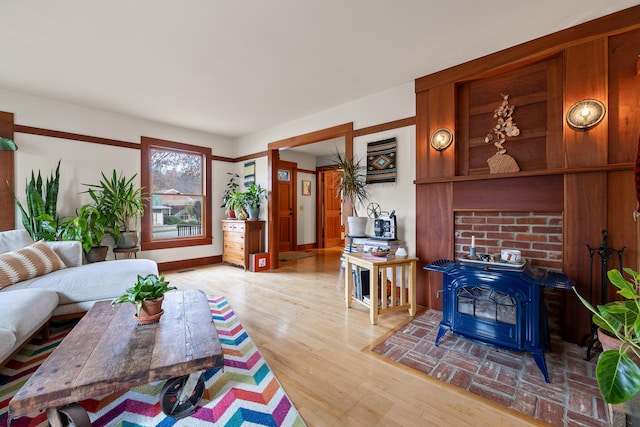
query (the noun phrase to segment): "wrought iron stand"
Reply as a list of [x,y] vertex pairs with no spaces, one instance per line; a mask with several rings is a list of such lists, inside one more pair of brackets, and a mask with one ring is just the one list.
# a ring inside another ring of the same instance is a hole
[[[594,248],[587,244],[590,258],[589,301],[593,306],[593,282],[594,256],[596,251],[600,258],[601,270],[600,280],[601,294],[600,304],[606,304],[608,301],[608,278],[607,274],[609,259],[617,252],[619,268],[622,272],[622,254],[625,248],[617,249],[611,248],[607,246],[608,233],[607,230],[602,230],[603,240],[598,248]],[[586,359],[588,362],[591,358],[591,351],[601,345],[597,335],[598,326],[591,322],[591,332],[583,337],[581,341],[581,346],[587,345]]]

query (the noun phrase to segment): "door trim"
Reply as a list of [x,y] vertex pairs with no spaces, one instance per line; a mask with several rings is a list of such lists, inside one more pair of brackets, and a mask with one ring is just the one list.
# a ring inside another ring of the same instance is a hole
[[[277,183],[277,164],[280,160],[279,151],[281,149],[301,146],[339,137],[344,137],[345,151],[345,156],[350,159],[353,155],[353,122],[349,122],[344,124],[272,142],[268,144],[267,159],[268,157],[268,190],[269,198],[276,201],[278,197]],[[275,269],[279,267],[279,248],[276,240],[279,235],[279,225],[277,219],[277,209],[274,209],[274,203],[268,203],[267,229],[268,239],[268,249],[270,256],[271,268]]]

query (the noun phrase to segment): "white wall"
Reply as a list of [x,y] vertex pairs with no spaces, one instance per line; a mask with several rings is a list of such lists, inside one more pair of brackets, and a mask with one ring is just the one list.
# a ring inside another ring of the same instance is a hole
[[[24,204],[25,183],[29,178],[32,170],[42,172],[43,176],[49,176],[61,158],[60,191],[58,199],[58,213],[63,216],[72,214],[79,205],[88,201],[87,195],[81,194],[86,188],[82,183],[98,183],[102,172],[109,174],[114,168],[128,177],[140,171],[140,150],[19,133],[13,136],[19,148],[15,155],[15,191]],[[228,138],[140,119],[82,107],[66,103],[21,94],[0,89],[0,111],[15,113],[15,124],[119,140],[139,144],[141,136],[146,136],[212,148],[213,155],[229,157],[233,156],[233,146]],[[226,182],[226,175],[219,175],[215,168],[226,170],[229,164],[214,162],[212,203],[214,244],[203,246],[142,252],[139,256],[163,262],[217,255],[221,253],[221,231],[215,226],[223,216],[223,211],[219,208],[221,195]],[[16,225],[22,227],[20,214],[16,211]]]
[[[415,95],[413,82],[411,82],[319,113],[239,138],[237,155],[244,155],[266,149],[268,143],[354,121],[354,128],[359,129],[378,124],[415,116]],[[397,165],[398,173],[396,183],[372,184],[370,201],[376,201],[383,210],[396,210],[399,232],[398,236],[404,243],[410,255],[415,255],[415,231],[416,227],[415,212],[415,187],[413,183],[415,179],[415,126],[411,126],[356,138],[354,142],[354,154],[359,157],[365,158],[367,143],[396,136],[398,143],[398,152]],[[369,223],[369,233],[373,234],[373,225]],[[358,214],[365,215],[365,210],[361,209]]]
[[[30,96],[0,89],[0,111],[14,112],[16,124],[139,143],[141,135],[212,148],[213,155],[233,158],[264,151],[270,142],[354,121],[355,129],[414,116],[415,112],[414,86],[411,82],[319,113],[233,140],[219,136],[47,99]],[[138,150],[17,133],[14,138],[20,149],[16,154],[16,192],[21,197],[24,193],[24,185],[32,170],[48,175],[61,158],[61,189],[59,199],[59,214],[67,215],[86,200],[83,183],[97,183],[102,171],[108,173],[114,169],[129,175],[140,172],[140,154]],[[357,138],[353,143],[356,155],[365,156],[367,143],[394,136],[398,139],[398,177],[396,183],[371,185],[371,201],[376,201],[385,210],[395,209],[398,216],[399,236],[406,244],[410,254],[415,254],[415,189],[413,183],[415,176],[415,127],[409,127]],[[224,218],[224,211],[220,206],[221,195],[228,180],[227,172],[235,172],[244,177],[244,161],[234,164],[213,160],[212,198],[213,244],[204,246],[147,251],[139,255],[161,262],[220,255],[222,236],[219,221]],[[298,195],[298,244],[315,242],[315,174],[299,174],[298,181],[308,178],[312,181],[312,197]],[[267,187],[267,157],[256,158],[256,183]],[[306,159],[300,161],[299,168],[311,170],[315,169]],[[268,199],[261,207],[260,218],[266,218]],[[17,213],[16,223],[20,226],[21,222]]]

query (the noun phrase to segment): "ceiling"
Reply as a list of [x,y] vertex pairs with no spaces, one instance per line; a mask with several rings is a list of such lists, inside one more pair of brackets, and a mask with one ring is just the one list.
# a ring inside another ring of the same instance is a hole
[[3,0],[0,5],[2,24],[0,28],[0,88],[152,120],[235,138],[290,121],[405,83],[430,73],[638,4],[637,0],[539,0],[535,1],[409,0],[134,0],[87,1],[83,0]]

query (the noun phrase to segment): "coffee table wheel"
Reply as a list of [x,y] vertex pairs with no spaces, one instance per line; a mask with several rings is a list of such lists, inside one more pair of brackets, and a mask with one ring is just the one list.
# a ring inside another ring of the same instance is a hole
[[201,375],[199,375],[197,382],[191,394],[184,402],[180,402],[180,395],[187,382],[189,375],[180,377],[176,377],[168,380],[165,384],[160,394],[160,403],[162,411],[167,415],[179,419],[191,415],[196,409],[204,394],[205,385]]
[[58,409],[58,411],[61,415],[60,417],[63,426],[68,427],[91,427],[91,422],[87,412],[82,406],[77,403],[72,403]]

